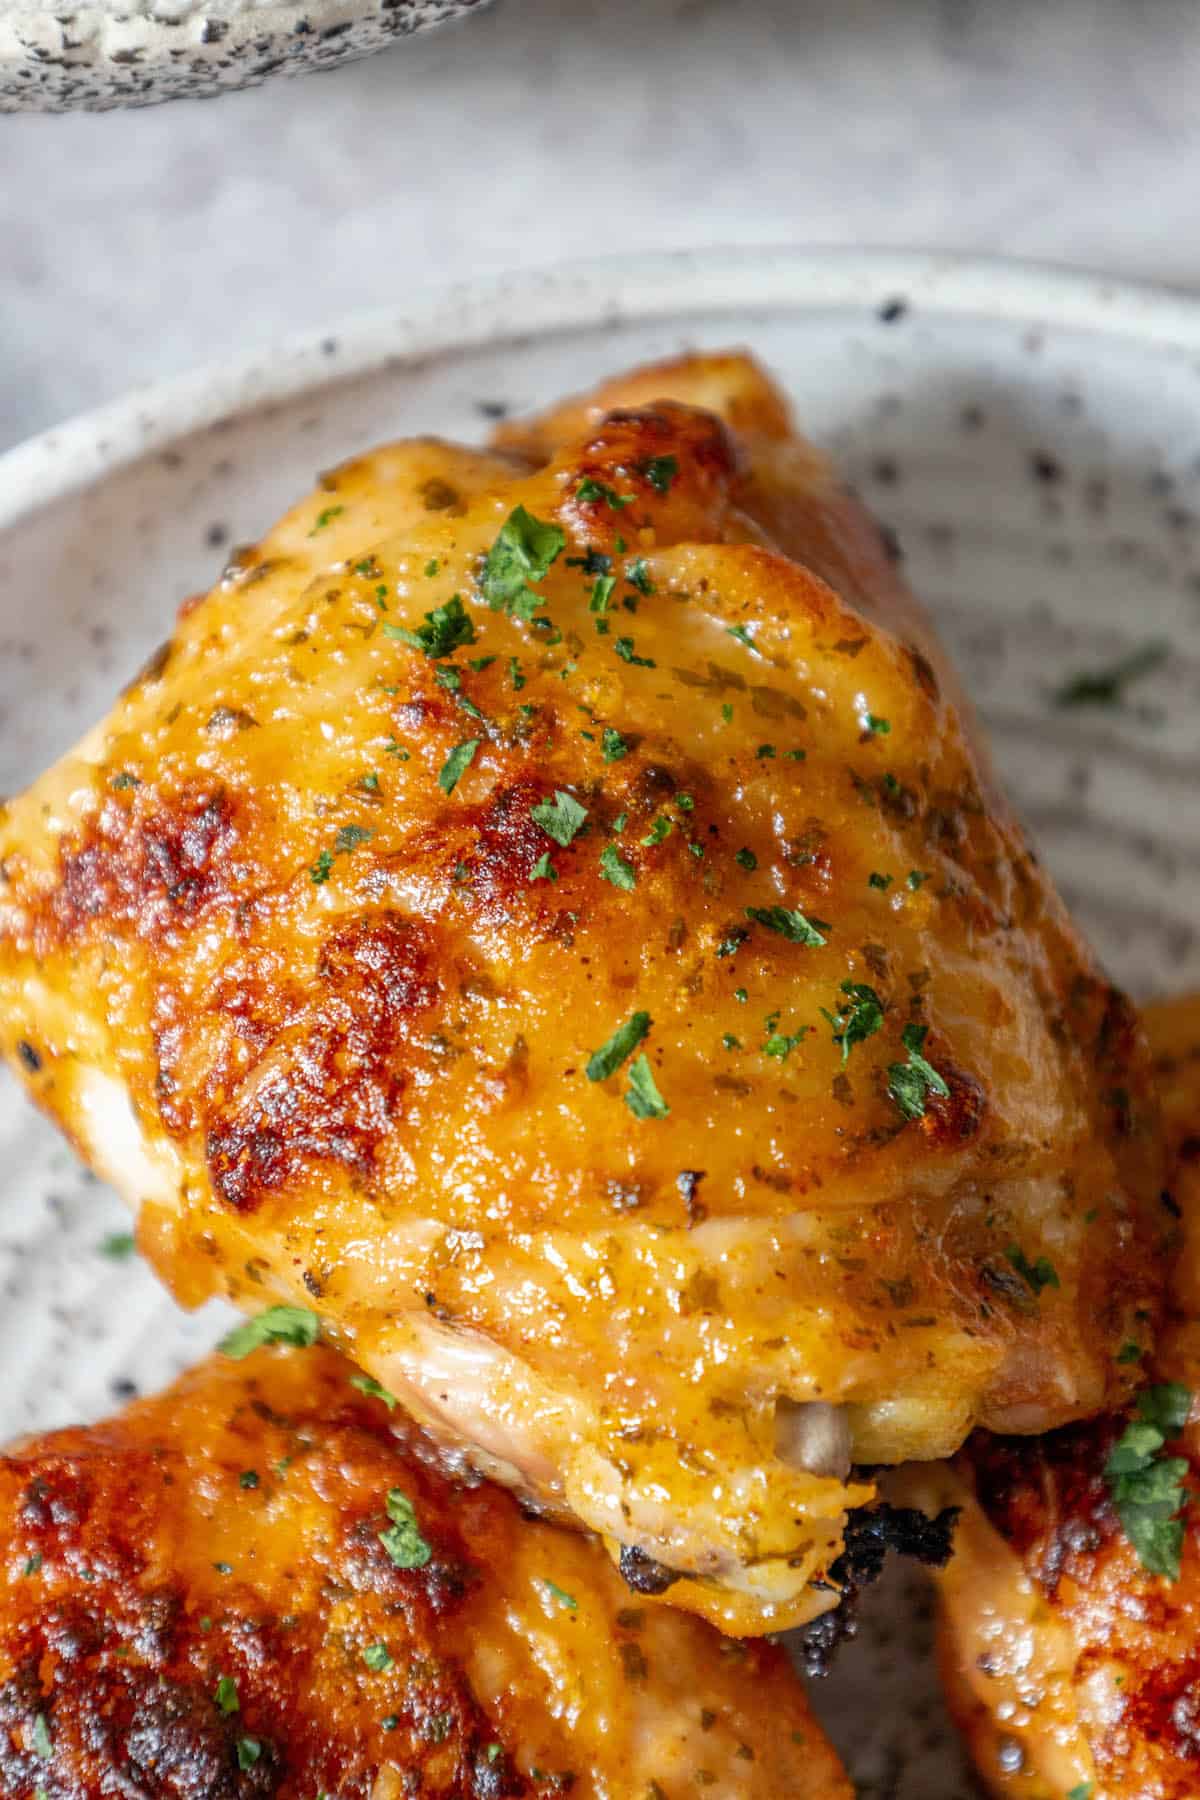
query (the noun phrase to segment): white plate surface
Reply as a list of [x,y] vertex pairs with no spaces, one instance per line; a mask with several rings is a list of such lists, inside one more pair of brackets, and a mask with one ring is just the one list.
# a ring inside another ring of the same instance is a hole
[[[255,535],[326,466],[383,437],[425,431],[478,440],[497,408],[527,409],[632,362],[697,346],[748,343],[784,381],[805,427],[831,450],[901,541],[913,583],[930,604],[982,710],[1016,800],[1062,886],[1114,973],[1139,994],[1200,984],[1200,523],[1200,309],[1173,297],[1037,270],[939,257],[718,253],[555,272],[428,298],[403,313],[368,316],[264,363],[224,368],[127,399],[0,458],[0,793],[20,787],[107,707],[118,685],[166,634],[177,602],[213,581],[230,546]],[[102,1413],[124,1394],[160,1383],[217,1337],[220,1308],[184,1319],[136,1261],[109,1261],[98,1246],[125,1225],[116,1199],[88,1179],[6,1080],[0,1086],[0,1435]],[[935,1694],[923,1589],[895,1578],[872,1606],[864,1634],[817,1697],[865,1798],[957,1800],[971,1791]],[[1051,696],[1061,681],[1160,642],[1168,654],[1115,708],[1060,709]]]

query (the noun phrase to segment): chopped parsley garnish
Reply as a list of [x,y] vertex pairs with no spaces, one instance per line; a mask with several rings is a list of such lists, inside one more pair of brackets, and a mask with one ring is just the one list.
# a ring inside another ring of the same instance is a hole
[[230,1677],[223,1675],[217,1680],[214,1697],[217,1706],[223,1713],[231,1714],[239,1711],[239,1700],[236,1682]]
[[373,833],[370,829],[351,824],[340,828],[335,839],[334,854],[348,854],[372,837]]
[[1115,1358],[1116,1363],[1120,1365],[1136,1364],[1140,1361],[1144,1353],[1142,1346],[1133,1341],[1128,1341],[1121,1345]]
[[508,671],[513,690],[518,692],[522,690],[526,684],[526,678],[522,671],[520,663],[516,655],[509,658]]
[[393,1667],[393,1659],[386,1643],[377,1642],[370,1645],[364,1650],[362,1659],[366,1667],[373,1672],[383,1672]]
[[548,1579],[543,1579],[542,1586],[561,1608],[573,1612],[578,1611],[578,1603],[575,1597]]
[[734,626],[726,628],[727,634],[755,653],[759,654],[754,640],[746,626],[739,624]]
[[542,580],[565,546],[566,538],[561,528],[555,524],[538,520],[519,505],[510,514],[486,556],[480,582],[481,591],[492,611],[503,610],[527,621],[542,601],[529,584]]
[[607,484],[586,475],[576,487],[576,499],[585,502],[603,502],[615,510],[623,508],[633,504],[634,496],[621,497]]
[[606,762],[613,762],[621,760],[628,754],[629,744],[619,731],[611,727],[606,727],[603,732],[601,743],[603,757]]
[[734,714],[732,703],[726,702],[721,705],[721,712],[724,722],[728,723],[732,721]]
[[655,590],[650,579],[645,559],[640,557],[625,566],[624,574],[626,581],[644,596],[652,596]]
[[678,809],[684,812],[690,812],[694,810],[695,806],[695,801],[693,796],[687,793],[679,793],[675,795],[674,802]]
[[722,1044],[724,1049],[729,1050],[741,1049],[741,1042],[734,1034],[727,1032],[722,1035]]
[[914,869],[909,871],[905,881],[910,891],[917,892],[931,877],[931,873]]
[[593,584],[589,600],[589,611],[594,614],[605,615],[608,611],[611,598],[615,585],[615,577],[606,573],[597,577]]
[[557,790],[552,801],[541,802],[531,807],[531,818],[555,843],[564,848],[569,846],[587,819],[587,810],[566,791]]
[[439,567],[438,559],[436,557],[428,560],[424,567],[423,573],[427,578],[431,578],[437,575]]
[[49,1761],[53,1755],[53,1745],[47,1719],[40,1711],[34,1718],[32,1730],[33,1750],[40,1760]]
[[313,885],[317,886],[322,885],[328,881],[332,872],[333,852],[326,848],[321,851],[309,870],[310,879]]
[[494,655],[488,655],[468,660],[468,665],[471,670],[476,673],[482,672],[492,665],[498,658]]
[[238,1738],[237,1745],[237,1758],[239,1769],[245,1771],[251,1769],[259,1760],[262,1754],[262,1746],[260,1741],[248,1736]]
[[380,789],[380,780],[377,772],[370,771],[360,779],[359,786],[365,792],[376,794]]
[[136,1243],[133,1234],[125,1232],[107,1234],[101,1241],[99,1246],[101,1254],[113,1261],[125,1261],[136,1252]]
[[657,492],[665,495],[678,475],[678,459],[672,455],[660,455],[650,459],[640,466],[641,472]]
[[1066,1800],[1092,1800],[1094,1789],[1093,1783],[1089,1781],[1084,1781],[1077,1784],[1067,1793]]
[[796,1047],[801,1045],[810,1027],[804,1024],[795,1034],[783,1034],[773,1031],[767,1038],[762,1047],[764,1054],[784,1061]]
[[301,1348],[311,1347],[317,1341],[320,1331],[320,1318],[315,1312],[297,1306],[280,1304],[270,1307],[232,1330],[221,1341],[218,1347],[221,1353],[236,1360],[244,1358],[257,1348],[274,1343],[284,1343]]
[[656,667],[655,660],[635,655],[634,639],[628,637],[621,637],[615,640],[614,647],[617,655],[629,665],[651,668]]
[[726,933],[719,941],[715,953],[718,959],[734,955],[746,941],[749,934],[744,928],[736,927]]
[[648,1058],[643,1052],[636,1057],[629,1070],[629,1088],[625,1091],[624,1100],[629,1109],[637,1119],[663,1119],[669,1114],[669,1107],[658,1090]]
[[911,1022],[903,1028],[902,1041],[907,1053],[907,1063],[892,1063],[888,1069],[888,1093],[906,1119],[913,1120],[924,1117],[929,1092],[948,1098],[950,1090],[944,1079],[920,1053],[928,1030]]
[[1044,1255],[1038,1257],[1037,1262],[1031,1263],[1019,1245],[1012,1243],[1006,1247],[1004,1255],[1035,1295],[1039,1295],[1045,1287],[1060,1288],[1060,1281],[1053,1263]]
[[770,743],[759,744],[756,750],[756,758],[760,760],[774,759],[776,755],[776,746]]
[[365,1395],[379,1399],[387,1408],[390,1413],[398,1404],[396,1397],[373,1377],[359,1372],[349,1376],[349,1385]]
[[673,822],[664,815],[659,815],[652,823],[649,831],[639,842],[644,846],[654,846],[664,841],[673,829]]
[[756,923],[783,936],[789,940],[810,947],[819,947],[825,945],[827,941],[818,925],[828,928],[823,921],[810,922],[802,911],[776,906],[768,907],[745,908],[746,916]]
[[446,657],[458,648],[476,643],[474,624],[459,595],[455,594],[447,602],[424,615],[424,623],[414,630],[386,621],[381,628],[386,636],[403,642],[434,660]]
[[419,1530],[413,1504],[400,1488],[392,1488],[387,1495],[386,1508],[391,1524],[377,1535],[395,1566],[402,1569],[421,1569],[431,1561],[432,1549]]
[[537,880],[558,881],[558,873],[552,861],[550,853],[546,850],[532,868],[529,878],[530,885]]
[[853,1046],[864,1041],[879,1031],[883,1022],[883,1008],[877,992],[869,985],[846,979],[840,985],[840,991],[848,998],[833,1012],[821,1007],[822,1016],[833,1026],[833,1042],[841,1047],[843,1066],[848,1059]]
[[651,1027],[651,1016],[643,1011],[637,1011],[619,1027],[605,1043],[591,1055],[586,1066],[587,1079],[593,1082],[603,1081],[613,1075],[646,1037]]
[[239,1476],[239,1487],[243,1490],[251,1491],[260,1488],[260,1477],[258,1472],[253,1469],[242,1470]]
[[458,744],[449,754],[438,776],[438,784],[448,796],[452,794],[459,780],[474,758],[482,740],[475,738]]
[[890,874],[885,874],[873,871],[868,876],[868,884],[871,888],[885,893],[892,884],[894,877]]
[[739,866],[751,872],[757,869],[758,864],[756,854],[748,848],[742,847],[735,853],[735,860]]
[[129,771],[122,771],[111,778],[110,785],[113,789],[119,791],[133,789],[141,785],[139,779]]
[[1072,708],[1089,705],[1118,706],[1124,698],[1124,690],[1128,685],[1157,669],[1169,655],[1169,646],[1160,641],[1145,644],[1108,668],[1078,674],[1065,680],[1052,694],[1053,703],[1060,708]]
[[456,703],[460,709],[476,720],[483,720],[485,716],[479,708],[462,690],[462,679],[460,671],[454,666],[441,666],[436,669],[436,678],[438,685],[453,695]]
[[634,865],[621,856],[615,845],[609,844],[602,849],[599,857],[601,878],[621,889],[628,891],[635,889],[637,879]]
[[318,513],[314,525],[308,534],[310,538],[327,527],[332,520],[343,513],[345,509],[343,505],[338,504],[326,508]]
[[1137,1398],[1136,1413],[1108,1457],[1104,1473],[1121,1525],[1144,1567],[1173,1581],[1179,1578],[1184,1522],[1179,1515],[1188,1503],[1189,1492],[1182,1484],[1190,1466],[1185,1458],[1161,1456],[1167,1441],[1178,1435],[1187,1422],[1192,1394],[1179,1384],[1169,1383],[1145,1389]]
[[868,712],[865,718],[866,729],[871,733],[877,735],[889,735],[891,728],[890,721]]
[[42,1553],[38,1552],[27,1558],[22,1569],[22,1575],[27,1578],[37,1574],[43,1566],[43,1558]]

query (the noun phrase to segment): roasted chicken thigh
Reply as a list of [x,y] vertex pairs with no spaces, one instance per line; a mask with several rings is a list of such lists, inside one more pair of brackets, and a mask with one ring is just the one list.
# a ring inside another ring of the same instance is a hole
[[52,1432],[0,1456],[0,1505],[5,1575],[0,1614],[0,1794],[62,1800],[125,1796],[146,1800],[402,1800],[482,1800],[570,1794],[574,1800],[689,1800],[699,1791],[751,1800],[849,1800],[850,1791],[780,1649],[731,1643],[680,1611],[633,1599],[596,1541],[524,1518],[507,1492],[449,1474],[432,1446],[400,1413],[356,1387],[353,1367],[321,1348],[259,1350],[242,1363],[214,1358],[163,1394],[100,1426]]
[[748,359],[725,355],[643,370],[476,453],[426,441],[390,446],[339,469],[180,616],[175,636],[80,747],[0,813],[0,1042],[33,1094],[138,1211],[141,1246],[185,1304],[222,1291],[248,1310],[298,1304],[429,1429],[540,1506],[601,1533],[631,1582],[742,1633],[793,1625],[833,1604],[846,1515],[874,1494],[856,1465],[949,1455],[975,1424],[1034,1432],[1120,1402],[1137,1373],[1115,1353],[1151,1335],[1160,1271],[1160,1166],[1143,1042],[1132,1010],[1097,970],[990,779],[956,688],[874,528],[813,449],[792,435],[781,398]]
[[943,1665],[949,1697],[991,1792],[1020,1800],[1193,1800],[1200,1791],[1200,1521],[1193,1508],[1200,1470],[1200,1430],[1192,1400],[1200,1379],[1200,997],[1150,1006],[1145,1015],[1160,1076],[1174,1171],[1164,1204],[1180,1218],[1180,1250],[1171,1299],[1175,1316],[1145,1375],[1148,1385],[1130,1412],[1055,1432],[1042,1442],[978,1436],[958,1459],[951,1482],[930,1487],[926,1498],[963,1503],[954,1555],[940,1580],[943,1603]]

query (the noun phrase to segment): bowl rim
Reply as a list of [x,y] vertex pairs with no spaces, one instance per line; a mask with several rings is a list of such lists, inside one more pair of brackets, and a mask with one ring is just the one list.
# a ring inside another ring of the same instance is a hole
[[1166,286],[1046,263],[963,252],[768,245],[669,251],[563,262],[413,290],[403,305],[359,310],[322,329],[291,334],[275,349],[260,348],[142,385],[37,434],[0,454],[0,529],[196,431],[223,427],[256,408],[280,409],[302,394],[393,366],[502,342],[605,325],[736,312],[851,310],[869,314],[900,300],[905,317],[922,313],[1072,329],[1132,339],[1188,358],[1200,356],[1200,299]]

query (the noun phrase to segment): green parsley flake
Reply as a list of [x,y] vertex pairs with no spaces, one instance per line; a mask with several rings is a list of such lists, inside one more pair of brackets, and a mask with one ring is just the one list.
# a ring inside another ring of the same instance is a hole
[[911,891],[916,892],[932,877],[930,873],[914,869],[909,871],[906,880],[906,884]]
[[537,880],[558,881],[558,873],[553,863],[549,851],[542,854],[531,871],[529,878],[530,885]]
[[649,575],[648,569],[644,558],[639,557],[624,567],[625,580],[644,596],[652,596],[655,591]]
[[369,793],[376,794],[380,791],[380,779],[376,772],[370,771],[360,779],[359,785],[362,790]]
[[640,466],[640,471],[658,493],[666,495],[678,474],[678,461],[674,455],[661,455],[650,459]]
[[563,790],[557,790],[552,801],[542,802],[531,807],[531,817],[538,826],[561,847],[565,848],[569,846],[588,817],[587,810],[569,793]]
[[373,1672],[383,1672],[393,1667],[393,1659],[385,1642],[378,1642],[369,1646],[364,1650],[362,1659],[366,1667]]
[[513,690],[518,692],[522,690],[526,684],[526,678],[522,671],[519,660],[515,655],[509,658],[508,671]]
[[99,1248],[102,1255],[113,1261],[124,1261],[134,1255],[136,1250],[135,1238],[130,1232],[109,1233],[101,1240]]
[[609,763],[621,760],[628,754],[629,744],[619,731],[611,727],[606,727],[602,735],[602,752],[605,761]]
[[328,881],[332,872],[333,852],[327,848],[321,851],[309,870],[310,879],[314,886],[321,886]]
[[601,851],[599,859],[601,878],[622,890],[631,891],[636,887],[636,871],[634,865],[624,858],[613,844],[607,844]]
[[1019,1245],[1012,1243],[1006,1247],[1004,1254],[1035,1295],[1039,1295],[1045,1287],[1060,1288],[1060,1282],[1056,1269],[1046,1256],[1040,1256],[1035,1263],[1031,1263]]
[[578,1603],[575,1597],[548,1579],[543,1579],[541,1584],[562,1609],[574,1612],[578,1611]]
[[439,563],[436,557],[428,560],[424,567],[423,572],[426,578],[431,578],[437,575],[439,568]]
[[633,504],[634,496],[621,497],[607,484],[586,475],[578,484],[575,491],[576,498],[583,502],[602,502],[613,509],[618,510]]
[[253,1767],[259,1760],[262,1754],[262,1746],[260,1741],[245,1735],[237,1740],[237,1758],[239,1770],[246,1771]]
[[492,611],[503,610],[523,620],[530,619],[541,601],[529,584],[543,579],[565,546],[566,536],[558,525],[538,520],[519,505],[510,514],[486,556],[480,580],[481,591]]
[[395,1566],[402,1569],[421,1569],[431,1561],[432,1549],[419,1530],[413,1505],[401,1489],[393,1487],[387,1495],[386,1508],[391,1524],[377,1535]]
[[459,780],[473,760],[481,742],[478,737],[463,742],[454,747],[438,775],[438,784],[447,795],[452,794]]
[[1067,1793],[1066,1800],[1092,1800],[1094,1789],[1093,1783],[1089,1781],[1084,1781],[1077,1784]]
[[885,893],[892,884],[894,877],[890,874],[885,874],[872,871],[868,878],[868,884],[871,888]]
[[257,1471],[253,1469],[248,1469],[241,1472],[239,1476],[239,1487],[243,1490],[257,1490],[260,1485],[260,1477]]
[[315,1312],[292,1305],[275,1305],[237,1326],[222,1339],[218,1347],[221,1353],[238,1361],[256,1349],[272,1343],[284,1343],[300,1348],[310,1347],[317,1342],[320,1331],[320,1318]]
[[760,654],[754,641],[747,627],[741,624],[726,628],[726,633],[756,654]]
[[737,1049],[740,1050],[742,1046],[740,1041],[733,1033],[725,1032],[722,1037],[722,1046],[728,1051]]
[[906,1119],[912,1120],[924,1118],[928,1094],[932,1092],[943,1097],[949,1097],[950,1090],[944,1079],[927,1061],[921,1053],[928,1028],[911,1023],[902,1030],[902,1041],[907,1053],[907,1064],[892,1063],[888,1069],[888,1093]]
[[800,1027],[796,1034],[781,1034],[773,1031],[762,1046],[765,1055],[785,1061],[793,1050],[801,1045],[810,1027],[806,1025]]
[[373,1377],[359,1372],[349,1376],[349,1385],[365,1395],[378,1399],[386,1406],[390,1413],[398,1404],[396,1397]]
[[810,922],[801,911],[777,906],[766,908],[745,908],[746,916],[755,922],[785,937],[790,941],[809,947],[819,947],[825,945],[827,941],[818,926],[828,929],[824,921]]
[[214,1694],[215,1703],[224,1714],[233,1714],[239,1710],[239,1699],[236,1681],[223,1674],[217,1682]]
[[611,598],[615,585],[615,578],[611,575],[602,575],[595,578],[589,600],[589,611],[594,614],[605,615],[608,611]]
[[1116,1363],[1120,1365],[1125,1365],[1139,1363],[1144,1353],[1143,1348],[1135,1342],[1129,1341],[1121,1345],[1115,1359]]
[[638,1011],[622,1024],[602,1046],[592,1053],[586,1066],[586,1075],[590,1082],[603,1081],[613,1075],[646,1037],[651,1027],[651,1016],[643,1011]]
[[50,1761],[53,1755],[53,1745],[48,1722],[44,1713],[39,1712],[34,1719],[32,1729],[32,1741],[35,1754],[43,1761]]
[[759,744],[756,750],[756,758],[760,760],[774,759],[776,755],[776,746],[770,743]]
[[853,1046],[864,1041],[879,1031],[883,1022],[883,1007],[878,995],[871,986],[846,979],[840,985],[840,991],[848,998],[833,1012],[821,1007],[822,1016],[833,1026],[833,1042],[841,1047],[843,1066],[848,1059]]
[[652,668],[657,666],[654,660],[636,655],[633,638],[627,637],[620,637],[615,641],[614,648],[618,656],[627,663],[633,666]]
[[345,509],[343,505],[338,504],[323,509],[317,516],[313,528],[308,532],[309,537],[315,536],[329,525],[332,520],[343,513]]
[[1188,1503],[1188,1491],[1182,1483],[1190,1468],[1186,1459],[1161,1456],[1167,1441],[1180,1434],[1188,1419],[1192,1394],[1179,1384],[1169,1383],[1145,1389],[1137,1398],[1136,1413],[1108,1457],[1103,1473],[1123,1528],[1145,1569],[1173,1581],[1179,1578],[1184,1522],[1179,1515]]
[[39,1573],[43,1565],[43,1558],[42,1553],[36,1552],[25,1561],[22,1570],[22,1576],[27,1578]]
[[748,848],[743,847],[735,853],[735,860],[740,867],[752,872],[757,869],[758,864],[756,854]]
[[665,816],[661,815],[653,821],[649,831],[639,842],[644,846],[654,846],[663,842],[673,829],[673,822]]
[[890,721],[885,718],[881,718],[871,713],[867,713],[865,720],[866,729],[871,733],[877,735],[890,735],[891,728]]
[[373,833],[370,829],[350,824],[340,828],[335,839],[334,854],[350,854],[358,847],[371,839]]
[[1053,693],[1052,700],[1057,707],[1064,709],[1086,706],[1119,706],[1123,700],[1125,688],[1131,683],[1154,671],[1168,658],[1169,646],[1162,642],[1152,642],[1142,646],[1123,659],[1104,669],[1080,673],[1064,681]]
[[665,1118],[669,1112],[669,1107],[658,1090],[648,1058],[643,1053],[636,1057],[629,1070],[630,1085],[623,1097],[628,1108],[638,1120]]

